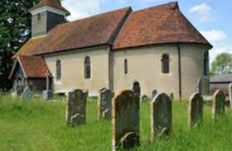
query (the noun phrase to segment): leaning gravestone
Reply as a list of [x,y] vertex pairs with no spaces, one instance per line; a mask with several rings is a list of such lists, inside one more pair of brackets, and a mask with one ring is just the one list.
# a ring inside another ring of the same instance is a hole
[[100,96],[98,100],[98,119],[109,119],[111,118],[112,106],[112,99],[114,95],[111,91],[112,90],[106,89],[101,89],[99,93],[100,93]]
[[200,93],[194,93],[190,98],[188,110],[188,122],[190,127],[196,127],[201,120],[203,116],[203,98]]
[[127,90],[123,91],[118,95],[114,98],[113,103],[112,115],[113,121],[112,128],[113,136],[113,140],[112,144],[113,150],[114,151],[118,149],[129,149],[139,145],[140,141],[139,136],[139,99],[138,95],[137,95],[130,90]]
[[230,106],[232,106],[232,83],[230,83],[228,88],[228,92],[229,96]]
[[212,114],[213,118],[215,118],[219,115],[224,115],[225,111],[225,96],[222,90],[218,90],[214,93],[213,97],[212,106]]
[[172,102],[170,98],[167,94],[163,93],[159,93],[161,94],[157,94],[155,98],[154,97],[151,103],[151,141],[152,141],[158,137],[162,136],[166,136],[170,134],[172,123]]
[[198,79],[197,86],[197,92],[201,94],[202,94],[202,80],[200,79]]
[[174,93],[170,93],[170,98],[173,102],[174,98]]
[[155,88],[152,92],[152,100],[157,94],[158,92]]
[[29,87],[25,87],[25,90],[24,88],[22,95],[21,93],[21,98],[24,100],[31,100],[33,96],[33,92],[31,91]]
[[134,82],[132,89],[135,94],[138,95],[139,99],[141,96],[141,88],[139,82],[135,81],[137,82]]
[[88,92],[84,92],[81,90],[77,89],[77,90],[72,91],[68,93],[67,100],[66,120],[66,121],[68,125],[76,126],[75,125],[85,124],[86,122],[86,104],[87,100]]

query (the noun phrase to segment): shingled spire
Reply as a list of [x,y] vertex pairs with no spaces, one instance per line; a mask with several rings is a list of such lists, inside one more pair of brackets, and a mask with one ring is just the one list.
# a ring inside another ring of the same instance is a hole
[[51,29],[57,25],[65,22],[66,21],[65,16],[66,16],[70,13],[56,0],[42,0],[32,8],[31,7],[30,11],[32,15],[32,37],[42,36],[47,34]]

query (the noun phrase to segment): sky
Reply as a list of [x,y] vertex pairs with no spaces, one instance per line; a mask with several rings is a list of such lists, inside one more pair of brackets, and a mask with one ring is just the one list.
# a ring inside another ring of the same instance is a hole
[[[223,52],[227,52],[232,53],[232,12],[231,14],[232,6],[232,1],[230,0],[178,0],[179,6],[181,10],[184,14],[190,21],[204,36],[213,46],[213,49],[210,50],[210,63],[214,60],[217,55]],[[125,7],[131,6],[133,10],[138,10],[170,2],[174,2],[170,0],[63,0],[62,4],[66,9],[70,11],[71,15],[67,19],[71,21],[87,17],[101,13]]]

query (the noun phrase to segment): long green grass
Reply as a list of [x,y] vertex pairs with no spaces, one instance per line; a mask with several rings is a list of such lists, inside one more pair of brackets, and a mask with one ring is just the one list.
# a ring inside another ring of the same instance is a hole
[[[112,138],[111,133],[111,122],[102,120],[103,121],[97,121],[97,105],[96,101],[89,101],[87,105],[87,124],[85,125],[73,128],[71,127],[67,127],[65,123],[65,102],[60,99],[56,101],[43,101],[39,99],[35,99],[32,101],[21,101],[18,99],[14,99],[7,95],[0,95],[0,151],[110,151]],[[150,125],[150,110],[149,103],[141,103],[140,112],[140,117],[141,119],[140,126],[141,146],[135,149],[137,151],[228,151],[232,151],[232,116],[231,111],[227,109],[225,117],[222,118],[215,121],[211,119],[211,113],[210,106],[204,106],[204,120],[201,125],[197,128],[190,130],[187,125],[187,103],[183,102],[173,102],[173,127],[171,136],[167,139],[161,139],[151,143],[149,139]]]

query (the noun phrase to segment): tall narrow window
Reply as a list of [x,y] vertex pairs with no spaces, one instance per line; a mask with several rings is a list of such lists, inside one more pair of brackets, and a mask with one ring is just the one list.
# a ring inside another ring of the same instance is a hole
[[91,64],[90,57],[86,56],[88,57],[85,57],[84,64],[84,75],[85,79],[90,79],[91,77]]
[[204,53],[204,57],[203,64],[204,64],[203,68],[204,72],[204,76],[208,76],[209,70],[209,57],[208,52],[206,52]]
[[162,70],[162,73],[166,73],[165,74],[170,72],[170,68],[169,61],[170,63],[169,55],[167,54],[163,54],[161,62],[162,62],[162,68],[161,66]]
[[124,61],[124,74],[127,74],[128,72],[128,62],[126,58]]
[[61,62],[62,61],[58,60],[56,62],[56,80],[61,80]]

